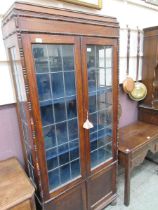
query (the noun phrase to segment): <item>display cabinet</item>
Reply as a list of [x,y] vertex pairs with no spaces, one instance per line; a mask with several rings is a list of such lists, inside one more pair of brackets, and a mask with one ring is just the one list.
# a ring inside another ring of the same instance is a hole
[[[36,195],[37,199],[42,209],[71,210],[103,209],[107,205],[116,199],[117,143],[118,105],[118,51],[119,27],[115,18],[56,8],[47,7],[24,3],[15,3],[4,17],[2,28],[5,45],[10,59],[16,92],[17,102],[17,110],[24,154],[28,174],[36,188]],[[86,127],[83,126],[86,121]]]
[[155,27],[145,28],[144,31],[144,41],[143,58],[142,82],[146,85],[147,89],[147,95],[146,97],[139,106],[139,119],[145,122],[152,123],[158,125],[158,37],[157,39],[158,32],[158,28],[156,25]]

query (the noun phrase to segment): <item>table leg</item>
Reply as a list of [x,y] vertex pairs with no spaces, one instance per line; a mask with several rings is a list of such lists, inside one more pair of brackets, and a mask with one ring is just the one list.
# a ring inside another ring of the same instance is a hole
[[129,205],[130,201],[130,176],[131,172],[130,163],[130,154],[128,154],[130,153],[126,154],[125,169],[125,178],[124,193],[124,203],[127,207]]

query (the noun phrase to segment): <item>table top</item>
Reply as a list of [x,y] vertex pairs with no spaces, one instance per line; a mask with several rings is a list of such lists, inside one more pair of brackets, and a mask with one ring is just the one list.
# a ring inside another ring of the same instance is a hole
[[29,179],[26,175],[23,169],[20,164],[16,158],[12,158],[2,161],[0,161],[0,208],[1,210],[6,209],[8,209],[18,204],[19,203],[24,201],[32,197],[34,193],[34,188],[31,183]]
[[136,122],[126,126],[119,129],[119,148],[118,146],[119,151],[126,153],[128,153],[134,151],[140,147],[148,143],[157,137],[158,139],[158,126],[153,124],[150,124],[139,121]]

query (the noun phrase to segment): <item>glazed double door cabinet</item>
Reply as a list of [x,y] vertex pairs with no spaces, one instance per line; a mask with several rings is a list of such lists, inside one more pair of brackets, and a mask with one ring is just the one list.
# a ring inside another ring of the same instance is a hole
[[107,17],[62,9],[46,7],[23,3],[15,3],[3,19],[3,24],[2,28],[5,45],[11,62],[13,76],[16,92],[18,117],[25,160],[27,168],[28,174],[36,189],[36,198],[42,209],[63,210],[79,210],[102,209],[107,205],[116,199],[117,143],[118,87],[118,47],[119,29],[118,24],[115,18]]

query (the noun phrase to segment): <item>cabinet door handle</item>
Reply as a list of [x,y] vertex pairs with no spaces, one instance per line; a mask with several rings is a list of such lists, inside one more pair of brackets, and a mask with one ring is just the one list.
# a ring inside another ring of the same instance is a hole
[[83,125],[83,129],[84,128],[88,130],[94,127],[92,122],[89,121],[88,116],[88,111],[87,114],[87,118]]

